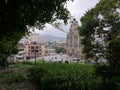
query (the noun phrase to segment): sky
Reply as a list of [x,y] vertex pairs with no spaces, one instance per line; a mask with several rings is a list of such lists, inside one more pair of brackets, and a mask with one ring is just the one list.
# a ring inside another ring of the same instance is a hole
[[[96,3],[97,3],[101,0],[75,0],[72,2],[73,1],[68,1],[67,3],[67,7],[73,17],[78,21],[78,22],[80,26],[80,19],[85,13],[85,12],[94,7],[95,7]],[[57,37],[64,37],[65,38],[66,37],[66,33],[63,32],[57,29],[56,29],[52,26],[48,24],[46,24],[44,29],[42,30],[37,30],[36,28],[35,32],[40,34],[41,35],[49,35]],[[66,25],[63,24],[62,27],[64,30],[65,31],[69,31],[70,24]]]

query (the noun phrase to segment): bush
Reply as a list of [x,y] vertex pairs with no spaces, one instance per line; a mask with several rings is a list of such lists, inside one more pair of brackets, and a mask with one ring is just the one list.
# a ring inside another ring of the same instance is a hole
[[22,61],[21,64],[33,65],[34,63],[30,61]]
[[113,72],[117,72],[113,69],[115,68],[110,67],[110,65],[97,65],[96,68],[96,75],[100,77],[101,77],[102,81],[101,85],[102,83],[101,89],[104,90],[120,90],[119,87],[120,89],[120,76],[117,76],[117,74]]
[[16,72],[9,74],[8,79],[8,81],[11,83],[17,83],[25,81],[27,78],[27,74],[23,72]]
[[66,60],[65,63],[69,63],[70,62]]
[[99,90],[99,88],[101,85],[101,78],[97,77],[96,78],[95,72],[95,68],[93,66],[89,65],[73,64],[67,64],[51,63],[40,63],[38,64],[34,67],[33,67],[30,69],[29,70],[31,80],[33,81],[35,85],[39,86],[39,89],[41,90],[45,90],[49,89],[54,90],[63,90],[61,89],[66,90]]

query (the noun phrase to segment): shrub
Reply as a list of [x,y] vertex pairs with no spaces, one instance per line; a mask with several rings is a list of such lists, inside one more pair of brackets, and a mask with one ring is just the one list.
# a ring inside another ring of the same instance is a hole
[[30,61],[22,61],[21,64],[33,65],[34,63]]
[[104,90],[120,90],[119,88],[120,86],[120,76],[117,76],[117,74],[113,72],[117,72],[113,69],[115,68],[110,67],[110,65],[97,65],[96,68],[96,75],[100,77],[101,77],[102,81],[101,86],[102,84],[101,89]]
[[70,62],[66,60],[65,63],[69,63]]
[[23,72],[16,72],[9,74],[8,79],[8,81],[11,83],[18,83],[26,80],[27,78],[27,74]]
[[40,63],[38,64],[34,67],[33,67],[30,69],[29,70],[31,80],[35,83],[34,84],[38,86],[40,90],[45,90],[49,89],[54,90],[63,90],[61,89],[66,90],[99,90],[99,88],[101,85],[101,79],[100,77],[96,77],[95,72],[95,68],[91,65],[72,64],[67,64],[51,63]]

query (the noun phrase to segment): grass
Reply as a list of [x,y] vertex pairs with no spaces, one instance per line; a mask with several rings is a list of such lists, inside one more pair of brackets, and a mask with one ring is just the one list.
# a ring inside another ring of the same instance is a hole
[[[93,65],[86,64],[72,63],[53,63],[37,62],[36,64],[32,62],[19,62],[11,64],[9,68],[4,70],[0,71],[0,90],[49,90],[47,89],[56,90],[95,90],[120,90],[120,77],[112,77],[111,78],[109,81],[107,77],[103,80],[103,77],[100,72],[101,72],[100,70]],[[106,73],[106,71],[102,68],[100,69]],[[97,72],[95,71],[98,70],[100,74],[99,76]],[[114,84],[117,84],[117,88],[113,85]],[[104,82],[102,81],[108,81],[106,82],[108,83]],[[112,81],[114,83],[112,84],[111,84]],[[117,89],[111,89],[114,88],[114,87]],[[104,75],[106,75],[105,73]],[[117,80],[115,79],[117,78]],[[108,89],[109,87],[110,89]]]
[[47,89],[56,90],[92,90],[97,90],[101,83],[101,78],[96,76],[95,71],[95,67],[92,65],[81,64],[69,63],[71,64],[63,63],[65,64],[59,63],[49,63],[37,62],[37,64],[35,64],[31,62],[25,62],[23,63],[19,63],[11,64],[9,69],[13,70],[11,71],[13,72],[5,73],[1,73],[0,76],[0,90],[3,90],[1,89],[5,88],[5,90],[17,90],[15,89],[22,90],[36,90],[36,88],[39,90],[49,90]]
[[60,89],[69,90],[98,90],[97,88],[100,86],[101,82],[101,78],[97,77],[95,73],[95,69],[93,65],[79,64],[72,64],[74,63],[68,64],[51,63],[37,63],[36,66],[32,67],[29,71],[31,76],[30,76],[32,81],[36,84],[35,85],[39,86],[40,90],[52,89],[53,90],[57,88],[57,90],[62,90]]

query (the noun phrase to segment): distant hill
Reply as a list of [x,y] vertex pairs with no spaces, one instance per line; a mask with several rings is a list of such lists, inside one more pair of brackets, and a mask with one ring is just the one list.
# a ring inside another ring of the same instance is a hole
[[[42,42],[55,42],[53,41],[60,42],[66,42],[66,38],[62,37],[64,38],[60,37],[56,37],[51,35],[40,35],[39,37],[39,41]],[[25,43],[26,39],[24,37],[18,42],[21,43]]]
[[62,37],[64,38],[60,37],[56,37],[51,35],[40,35],[40,37],[46,37],[48,40],[48,42],[55,41],[66,41],[66,38]]

